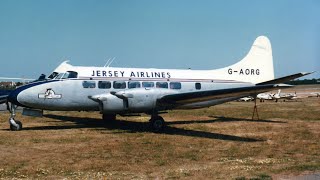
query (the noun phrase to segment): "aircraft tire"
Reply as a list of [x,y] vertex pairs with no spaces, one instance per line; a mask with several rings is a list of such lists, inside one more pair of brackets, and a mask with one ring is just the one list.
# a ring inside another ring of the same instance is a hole
[[152,117],[150,120],[150,124],[152,131],[157,132],[159,132],[163,130],[165,126],[165,122],[163,118],[160,116],[154,116],[156,117]]
[[13,126],[15,125],[10,124],[10,130],[15,131],[20,131],[22,128],[22,123],[21,122],[16,120],[15,122],[18,126],[19,127]]

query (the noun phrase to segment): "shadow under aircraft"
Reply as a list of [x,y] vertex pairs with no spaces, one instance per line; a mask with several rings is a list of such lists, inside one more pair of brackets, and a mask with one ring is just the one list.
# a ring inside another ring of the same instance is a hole
[[[100,119],[83,117],[71,117],[60,115],[47,114],[43,116],[47,118],[63,121],[67,121],[75,124],[69,125],[44,126],[36,127],[25,127],[24,130],[51,130],[68,129],[91,128],[104,128],[98,130],[105,130],[103,129],[112,130],[122,130],[123,132],[118,131],[113,133],[132,133],[147,132],[151,132],[149,126],[151,125],[147,122],[137,122],[125,120],[118,120],[110,122],[106,122]],[[230,141],[247,142],[261,142],[266,140],[260,139],[247,137],[243,137],[237,136],[218,133],[209,132],[178,128],[169,125],[181,124],[204,123],[209,123],[218,122],[221,120],[198,120],[196,121],[184,121],[168,122],[166,128],[161,132],[162,134],[175,135],[213,139]],[[261,122],[279,123],[276,121],[266,121],[262,120]]]

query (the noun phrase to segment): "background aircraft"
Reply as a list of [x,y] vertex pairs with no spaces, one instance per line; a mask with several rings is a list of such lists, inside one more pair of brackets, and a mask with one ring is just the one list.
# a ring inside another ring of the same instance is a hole
[[264,100],[273,100],[273,94],[269,93],[261,93],[257,95],[257,98],[260,99],[260,102],[264,102]]
[[279,88],[278,93],[274,94],[273,99],[275,99],[276,103],[277,102],[282,99],[285,101],[286,100],[290,100],[297,99],[297,97],[296,93],[281,93],[281,88],[280,90]]
[[311,94],[307,97],[318,97],[319,99],[320,95],[320,92],[314,92],[310,93]]
[[244,97],[237,100],[240,101],[244,101],[245,102],[252,101],[256,98],[249,96],[248,97]]

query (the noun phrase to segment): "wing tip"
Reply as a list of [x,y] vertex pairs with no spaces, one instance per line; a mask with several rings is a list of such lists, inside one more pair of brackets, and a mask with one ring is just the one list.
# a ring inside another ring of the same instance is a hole
[[311,72],[303,72],[299,73],[303,75],[303,76],[311,74],[315,72],[315,71]]
[[274,87],[285,88],[293,87],[293,85],[285,84],[275,84]]

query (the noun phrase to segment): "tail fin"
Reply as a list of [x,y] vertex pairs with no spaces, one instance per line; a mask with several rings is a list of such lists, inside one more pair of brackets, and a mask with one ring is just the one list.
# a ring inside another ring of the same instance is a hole
[[274,80],[274,70],[273,63],[272,50],[270,42],[268,38],[264,36],[259,36],[254,42],[249,52],[242,60],[237,63],[222,69],[223,70],[228,72],[228,79],[253,83],[255,84],[267,81]]

